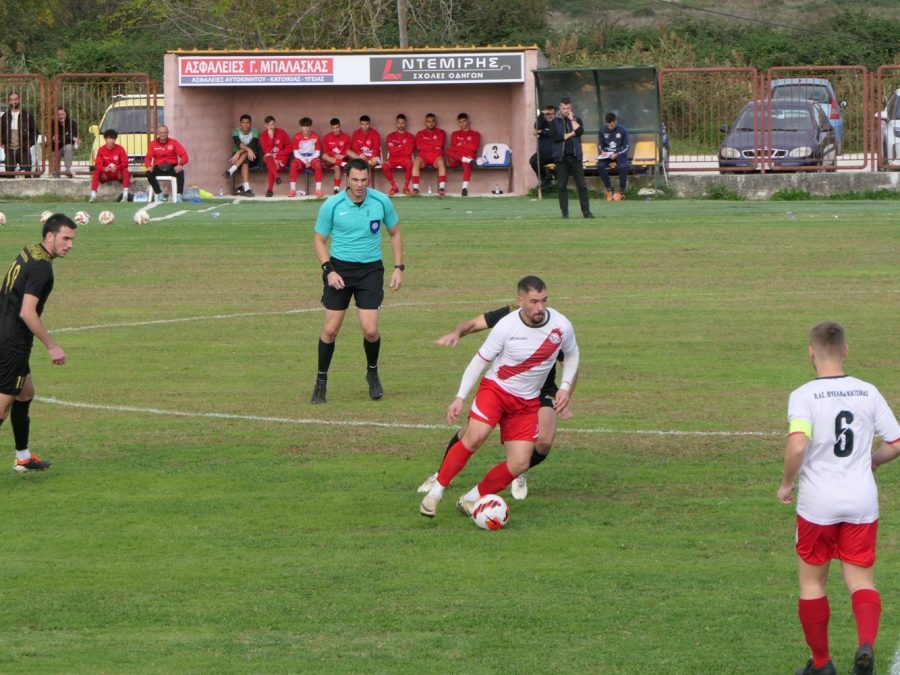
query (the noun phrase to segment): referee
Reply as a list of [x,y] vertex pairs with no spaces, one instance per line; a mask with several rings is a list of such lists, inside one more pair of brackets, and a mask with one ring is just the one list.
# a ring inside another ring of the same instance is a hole
[[44,224],[42,241],[25,247],[18,255],[7,271],[0,286],[0,425],[10,413],[16,445],[16,459],[14,470],[18,473],[46,470],[51,465],[31,452],[28,447],[30,424],[29,407],[35,393],[30,371],[29,360],[35,336],[46,346],[52,364],[63,365],[66,361],[66,354],[48,333],[41,319],[43,308],[53,288],[54,280],[52,265],[53,259],[66,256],[73,246],[76,224],[62,213],[55,213]]
[[377,400],[384,396],[377,368],[380,347],[379,312],[384,296],[384,268],[381,258],[382,224],[389,232],[394,264],[389,287],[394,291],[399,290],[403,280],[403,241],[398,217],[389,197],[369,187],[369,166],[365,160],[353,159],[347,163],[348,188],[325,201],[320,210],[315,227],[314,248],[323,272],[323,289],[322,302],[325,308],[324,324],[318,344],[318,372],[311,400],[312,404],[324,404],[326,400],[327,376],[334,352],[336,339],[352,296],[357,304],[367,364],[366,378],[370,399]]

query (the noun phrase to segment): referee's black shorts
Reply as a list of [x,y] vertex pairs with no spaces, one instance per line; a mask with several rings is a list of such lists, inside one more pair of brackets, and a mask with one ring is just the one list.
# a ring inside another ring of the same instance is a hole
[[21,392],[27,375],[30,374],[29,353],[23,353],[6,350],[0,350],[0,393],[13,396],[18,396]]
[[336,311],[346,310],[349,306],[351,297],[355,298],[356,306],[360,309],[379,309],[384,299],[384,267],[382,261],[367,263],[355,263],[342,261],[332,258],[331,262],[336,272],[344,279],[345,288],[337,290],[329,286],[327,282],[327,273],[323,272],[323,287],[322,303],[326,309]]

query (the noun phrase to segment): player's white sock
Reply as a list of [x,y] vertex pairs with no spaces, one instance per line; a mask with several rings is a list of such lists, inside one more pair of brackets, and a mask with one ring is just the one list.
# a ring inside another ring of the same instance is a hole
[[430,490],[428,494],[433,497],[440,499],[442,498],[444,493],[445,487],[438,482],[436,480],[434,484]]
[[445,189],[445,183],[444,181],[440,181],[438,187],[441,189]]
[[94,190],[92,190],[90,195],[92,199],[97,197],[97,192]]
[[123,198],[127,198],[127,197],[129,193],[129,188],[123,188]]
[[419,183],[417,182],[413,182],[412,187],[412,189],[418,191],[420,188]]
[[229,176],[230,175],[234,175],[238,168],[236,165],[231,165],[228,169]]
[[291,190],[296,190],[296,182],[291,181],[289,185]]
[[31,457],[31,453],[29,449],[22,450],[16,450],[15,452],[17,460],[26,460]]
[[463,500],[474,502],[481,498],[477,485],[474,487],[463,496]]
[[251,188],[250,189],[250,184],[249,182],[245,182],[243,185],[245,191],[249,191]]
[[322,183],[320,182],[316,182],[315,185],[315,189],[319,191],[321,191],[322,187]]
[[467,189],[469,185],[469,181],[463,181],[462,186],[463,189]]

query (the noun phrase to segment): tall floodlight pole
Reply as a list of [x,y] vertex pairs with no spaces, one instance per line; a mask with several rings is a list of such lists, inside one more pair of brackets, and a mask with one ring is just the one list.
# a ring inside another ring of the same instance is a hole
[[399,32],[399,46],[404,49],[408,47],[407,21],[406,16],[406,0],[397,0],[397,9]]

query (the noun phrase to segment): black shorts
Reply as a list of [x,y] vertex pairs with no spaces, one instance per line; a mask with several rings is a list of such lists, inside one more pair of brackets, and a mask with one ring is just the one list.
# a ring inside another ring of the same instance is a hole
[[30,372],[29,360],[30,354],[4,350],[0,350],[0,393],[8,395],[17,396],[20,394],[27,376]]
[[555,403],[555,397],[559,388],[555,387],[546,387],[542,388],[539,397],[540,407],[554,407]]
[[327,282],[327,274],[323,272],[323,288],[322,302],[326,309],[337,311],[346,310],[349,306],[351,297],[355,298],[356,306],[360,309],[379,309],[384,299],[384,267],[381,261],[369,263],[353,263],[332,259],[334,270],[344,279],[345,288],[338,290],[330,287]]

